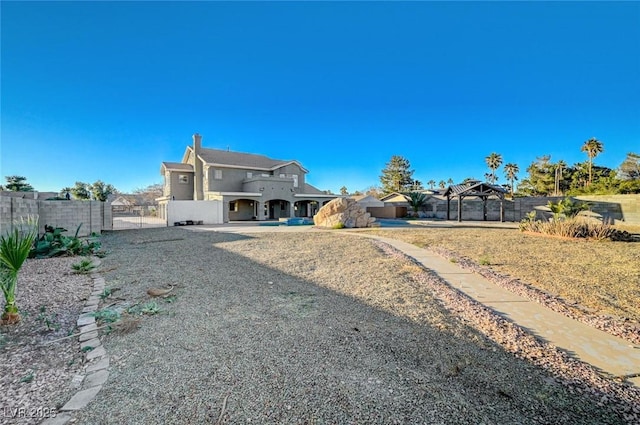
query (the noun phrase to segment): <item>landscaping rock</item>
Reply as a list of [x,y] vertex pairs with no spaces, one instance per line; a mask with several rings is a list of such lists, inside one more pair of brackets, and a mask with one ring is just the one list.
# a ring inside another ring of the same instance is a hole
[[335,227],[356,228],[372,227],[376,220],[352,198],[336,198],[321,208],[318,213],[314,216],[314,224],[317,226],[331,228]]

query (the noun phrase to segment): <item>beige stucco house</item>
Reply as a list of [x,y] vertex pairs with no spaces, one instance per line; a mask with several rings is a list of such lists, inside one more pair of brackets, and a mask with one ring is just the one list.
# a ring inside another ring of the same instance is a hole
[[269,158],[262,155],[204,148],[201,145],[201,136],[196,133],[193,137],[193,146],[187,146],[181,162],[163,162],[161,166],[161,174],[164,178],[164,186],[163,197],[158,199],[160,216],[167,210],[168,203],[175,201],[217,201],[222,203],[223,222],[239,220],[277,220],[281,218],[300,217],[312,217],[322,205],[337,197],[337,195],[327,194],[310,185],[306,181],[307,170],[296,160],[281,160]]

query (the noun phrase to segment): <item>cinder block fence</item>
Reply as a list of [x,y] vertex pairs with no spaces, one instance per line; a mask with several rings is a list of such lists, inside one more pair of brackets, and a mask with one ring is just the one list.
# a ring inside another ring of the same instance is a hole
[[103,230],[112,230],[112,220],[111,205],[105,202],[93,201],[61,200],[50,200],[16,197],[2,194],[0,198],[0,232],[2,233],[13,228],[16,221],[30,217],[38,217],[39,232],[43,234],[45,225],[56,227],[62,227],[68,230],[67,235],[73,235],[77,228],[81,224],[79,236],[89,236],[92,232],[99,233]]

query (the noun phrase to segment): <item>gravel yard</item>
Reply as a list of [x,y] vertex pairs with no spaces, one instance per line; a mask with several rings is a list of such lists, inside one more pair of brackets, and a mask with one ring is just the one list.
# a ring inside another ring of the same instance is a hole
[[[102,304],[112,309],[137,311],[155,301],[159,313],[136,315],[140,326],[125,332],[114,331],[101,336],[111,360],[110,377],[96,399],[74,417],[77,424],[323,423],[330,424],[406,423],[495,424],[606,424],[639,423],[640,390],[598,377],[592,370],[533,340],[522,331],[443,287],[438,279],[376,241],[328,232],[238,234],[188,231],[179,227],[110,233],[103,238],[103,246],[110,252],[100,267],[109,288],[118,289]],[[169,298],[149,298],[147,289],[174,286]],[[6,341],[2,352],[3,376],[5,359],[14,357]],[[75,285],[89,293],[88,282]],[[13,392],[16,382],[3,381]],[[124,314],[122,322],[133,319]]]

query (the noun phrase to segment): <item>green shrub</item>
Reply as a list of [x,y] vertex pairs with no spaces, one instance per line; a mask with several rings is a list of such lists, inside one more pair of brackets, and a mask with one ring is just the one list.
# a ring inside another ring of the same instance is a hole
[[83,274],[89,273],[91,271],[96,267],[93,263],[90,258],[83,258],[79,263],[75,263],[71,266],[72,268],[76,273]]
[[27,258],[34,241],[37,236],[37,220],[27,219],[5,234],[0,236],[0,289],[2,290],[5,300],[5,304],[4,311],[2,315],[2,321],[9,324],[19,322],[20,318],[15,300],[15,296],[18,274],[24,262]]
[[345,224],[341,222],[337,223],[332,226],[332,229],[341,229],[345,228]]
[[575,216],[571,218],[546,221],[524,219],[519,225],[520,231],[527,231],[549,235],[571,238],[583,238],[597,240],[628,241],[634,240],[632,235],[627,232],[616,229],[608,222],[598,222],[591,220],[586,220],[578,216]]
[[74,237],[63,235],[67,230],[63,228],[45,225],[45,232],[35,243],[30,253],[30,258],[47,258],[59,256],[73,256],[78,255],[87,256],[96,254],[100,254],[101,243],[98,239],[99,235],[94,232],[91,236],[84,241],[77,236],[82,225],[82,222],[76,230]]

